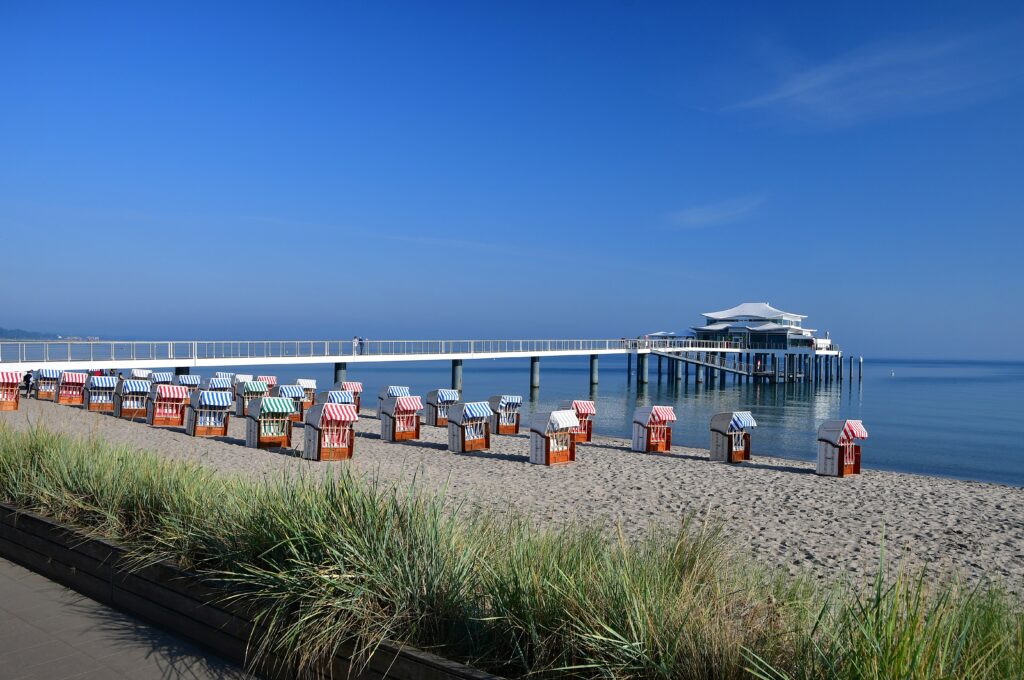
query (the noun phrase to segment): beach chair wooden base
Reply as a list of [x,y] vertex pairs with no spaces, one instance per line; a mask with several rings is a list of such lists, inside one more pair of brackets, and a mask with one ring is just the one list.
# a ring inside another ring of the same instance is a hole
[[651,432],[649,429],[646,444],[646,452],[651,452],[662,453],[670,451],[671,447],[671,430],[667,429],[663,438],[655,439],[651,436]]
[[419,437],[419,428],[418,424],[415,430],[399,431],[395,431],[393,437],[393,441],[399,442],[402,441],[408,441],[417,440]]
[[54,401],[55,391],[38,391],[35,397],[37,400],[48,401]]
[[496,434],[503,435],[515,435],[519,434],[520,428],[519,417],[517,416],[514,424],[498,424]]
[[17,411],[19,408],[19,398],[14,400],[10,400],[0,401],[0,411]]
[[490,447],[489,437],[472,439],[466,440],[463,436],[462,449],[463,452],[488,450]]
[[74,406],[79,406],[83,405],[84,401],[84,397],[80,396],[61,396],[57,398],[56,403],[63,405]]
[[227,420],[225,417],[225,424],[222,426],[215,426],[197,425],[193,434],[196,437],[226,437],[228,433]]
[[111,402],[90,402],[88,405],[87,410],[91,412],[113,412],[114,408],[114,404]]
[[290,448],[290,435],[283,435],[279,436],[260,436],[257,441],[257,447],[261,449],[286,448]]
[[347,460],[352,458],[353,454],[353,446],[347,447],[322,447],[318,449],[318,454],[316,460],[321,461],[328,461]]
[[545,465],[551,466],[567,464],[576,461],[576,443],[570,439],[568,448],[557,450],[551,450],[551,439],[545,441]]
[[288,420],[294,423],[302,422],[303,417],[301,412],[297,412],[289,415]]
[[151,425],[155,427],[184,427],[184,414],[179,415],[163,416],[154,416]]
[[132,420],[139,419],[145,420],[147,416],[146,408],[126,408],[122,407],[120,418]]

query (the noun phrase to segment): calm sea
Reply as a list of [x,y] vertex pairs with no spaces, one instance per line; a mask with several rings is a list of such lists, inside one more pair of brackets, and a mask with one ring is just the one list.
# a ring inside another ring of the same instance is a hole
[[[628,438],[633,408],[650,403],[673,405],[679,417],[673,436],[674,444],[709,447],[709,417],[722,410],[750,410],[759,424],[753,435],[753,453],[795,459],[814,460],[817,425],[828,418],[862,418],[871,436],[865,444],[864,467],[1024,486],[1024,363],[865,360],[863,381],[814,387],[803,384],[758,385],[746,384],[712,388],[676,385],[666,377],[658,384],[655,359],[650,362],[650,385],[640,393],[626,374],[626,357],[600,357],[600,384],[592,394],[589,385],[589,367],[587,357],[542,359],[540,392],[531,401],[529,390],[529,363],[527,359],[466,361],[464,368],[464,395],[467,400],[483,400],[495,393],[523,394],[525,412],[554,408],[564,399],[591,398],[597,402],[596,433]],[[349,367],[348,380],[361,380],[370,399],[365,403],[375,406],[377,389],[388,384],[408,385],[416,395],[451,384],[449,362],[402,362]],[[259,367],[257,372],[277,375],[283,384],[300,377],[317,378],[320,390],[328,389],[334,377],[328,365]]]

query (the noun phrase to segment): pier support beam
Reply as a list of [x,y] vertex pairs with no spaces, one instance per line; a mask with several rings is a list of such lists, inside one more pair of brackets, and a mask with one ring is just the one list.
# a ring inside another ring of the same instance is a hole
[[858,373],[858,381],[862,381],[863,375],[863,356],[859,356]]
[[461,393],[463,386],[463,361],[460,359],[456,359],[451,361],[451,389],[457,390]]
[[683,378],[684,362],[680,359],[674,360],[674,379],[676,383],[682,382]]
[[637,385],[644,385],[648,384],[648,377],[649,379],[648,368],[649,354],[637,354]]
[[627,357],[627,382],[628,384],[628,379],[632,374],[633,354],[628,352]]
[[597,385],[599,377],[599,356],[595,354],[590,356],[590,385]]
[[175,367],[174,372],[175,376],[182,375],[189,375],[190,371],[190,367]]
[[530,385],[531,389],[537,389],[540,385],[540,357],[530,357]]
[[347,377],[347,362],[338,362],[334,364],[334,383],[336,384],[345,381]]

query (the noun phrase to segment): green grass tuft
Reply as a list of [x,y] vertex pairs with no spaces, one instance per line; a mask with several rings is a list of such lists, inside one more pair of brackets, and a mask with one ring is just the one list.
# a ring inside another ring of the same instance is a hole
[[280,656],[300,670],[314,670],[348,644],[368,654],[384,639],[411,644],[509,676],[596,678],[1024,678],[1024,616],[1017,601],[1000,590],[929,584],[924,574],[883,574],[864,590],[840,584],[823,592],[808,582],[769,572],[731,549],[719,526],[684,521],[676,532],[655,532],[641,542],[630,542],[598,525],[540,531],[522,518],[482,513],[446,504],[444,497],[368,483],[343,468],[325,479],[283,475],[260,481],[217,474],[204,468],[90,440],[69,439],[38,428],[22,434],[0,426],[0,500],[126,544],[139,560],[171,559],[224,587],[225,596],[251,607],[266,632],[252,644],[256,654]]

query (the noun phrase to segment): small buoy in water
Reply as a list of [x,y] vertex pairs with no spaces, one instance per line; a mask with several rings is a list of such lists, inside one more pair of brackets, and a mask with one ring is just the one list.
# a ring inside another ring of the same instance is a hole
[[891,372],[891,377],[895,377],[895,373],[893,369]]

